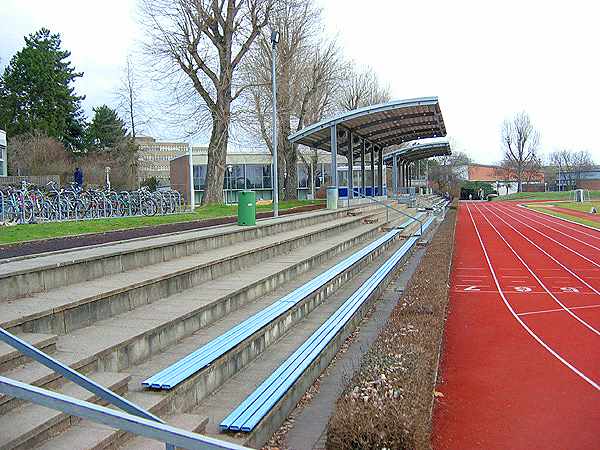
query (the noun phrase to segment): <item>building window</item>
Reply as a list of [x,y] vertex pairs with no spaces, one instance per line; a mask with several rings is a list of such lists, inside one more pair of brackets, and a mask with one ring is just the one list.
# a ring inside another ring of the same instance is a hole
[[246,186],[249,189],[267,189],[271,188],[271,166],[268,164],[265,165],[261,164],[245,164]]
[[194,190],[205,190],[206,179],[207,165],[194,165],[193,168]]
[[227,165],[226,168],[224,182],[224,189],[227,190],[241,189],[239,190],[245,189],[244,165],[239,164],[235,165]]
[[302,189],[304,188],[308,188],[309,186],[309,175],[310,177],[309,168],[305,165],[307,164],[298,164],[297,166],[298,188]]

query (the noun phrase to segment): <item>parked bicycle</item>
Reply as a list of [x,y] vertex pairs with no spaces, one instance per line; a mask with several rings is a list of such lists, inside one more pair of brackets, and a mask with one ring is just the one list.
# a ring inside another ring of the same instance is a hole
[[62,188],[53,182],[49,182],[44,188],[34,186],[24,180],[19,187],[11,186],[0,188],[0,223],[26,223],[73,220],[86,220],[103,218],[137,216],[149,216],[178,213],[182,211],[182,199],[180,193],[171,189],[153,192],[146,187],[131,191],[122,191],[118,192],[107,188],[99,189],[91,187],[84,190],[77,184],[73,182]]

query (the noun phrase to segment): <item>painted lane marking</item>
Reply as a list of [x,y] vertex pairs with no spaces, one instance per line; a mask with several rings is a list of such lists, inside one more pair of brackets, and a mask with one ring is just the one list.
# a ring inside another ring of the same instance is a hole
[[[524,215],[532,220],[545,220],[550,223],[564,228],[570,231],[574,231],[586,236],[590,237],[594,239],[600,240],[600,238],[596,235],[588,233],[578,227],[573,227],[568,225],[564,223],[565,221],[576,225],[586,227],[594,231],[598,231],[597,230],[586,225],[566,219],[554,216],[542,211],[533,210],[524,206],[520,206],[519,210]],[[530,216],[525,215],[525,211],[532,215]],[[511,207],[508,209],[513,209],[517,210],[515,207]]]
[[[539,314],[545,313],[560,312],[564,312],[564,310],[562,309],[549,309],[545,310],[533,311],[528,312],[518,313],[519,316],[523,316]],[[600,308],[600,305],[588,305],[584,306],[579,306],[571,307],[568,309],[585,309],[596,308]]]
[[598,336],[600,336],[600,331],[596,329],[578,316],[574,313],[568,310],[564,304],[550,291],[542,281],[530,267],[516,251],[508,242],[495,226],[488,220],[486,216],[479,211],[479,208],[475,207],[475,210],[479,212],[486,222],[493,228],[496,233],[516,257],[521,263],[530,273],[535,279],[540,286],[551,296],[554,301],[568,312],[572,317]]
[[573,365],[567,361],[540,338],[515,312],[502,291],[499,282],[480,234],[468,205],[466,207],[474,227],[485,258],[495,283],[497,290],[501,297],[505,305],[509,311],[518,322],[535,341],[537,342],[551,354],[573,372],[597,390],[600,391],[600,385],[587,376]]
[[[597,247],[591,244],[581,240],[569,234],[551,227],[543,223],[539,222],[540,221],[536,222],[535,221],[532,217],[528,217],[521,214],[513,211],[513,214],[515,214],[525,218],[526,219],[533,221],[544,227],[548,228],[554,231],[578,242],[582,244],[590,247],[596,250],[600,251],[600,247]],[[510,208],[506,208],[508,209],[504,209],[504,211],[510,211]]]
[[522,224],[527,227],[539,234],[554,242],[562,247],[566,249],[589,262],[599,268],[600,268],[600,264],[599,264],[567,246],[545,234],[540,231],[521,221],[513,217],[510,218],[517,222]]
[[[490,209],[486,207],[484,209],[489,212],[490,212],[517,233],[523,238],[542,252],[556,263],[565,271],[566,271],[590,289],[600,297],[600,292],[597,290],[576,273],[568,267],[560,262],[559,260],[549,253],[536,243],[518,230],[500,216]],[[566,292],[579,292],[576,288],[572,287],[564,287],[560,289]],[[552,280],[561,279],[570,279],[567,277],[558,277],[554,276]]]

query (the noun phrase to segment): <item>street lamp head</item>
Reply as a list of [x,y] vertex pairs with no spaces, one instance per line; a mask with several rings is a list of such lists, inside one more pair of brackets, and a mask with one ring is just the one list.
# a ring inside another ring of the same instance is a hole
[[280,37],[280,33],[277,31],[273,30],[271,33],[271,41],[273,45],[275,45],[279,43]]

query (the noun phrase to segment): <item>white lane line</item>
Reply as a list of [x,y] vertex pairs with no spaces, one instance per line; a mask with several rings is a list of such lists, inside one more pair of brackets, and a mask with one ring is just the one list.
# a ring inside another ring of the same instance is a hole
[[583,259],[594,265],[600,269],[600,264],[599,264],[592,260],[581,254],[575,250],[569,247],[549,236],[543,233],[535,228],[520,220],[515,218],[516,217],[511,217],[511,220],[520,223],[536,232],[541,235],[552,241]]
[[537,342],[552,355],[577,375],[597,390],[600,391],[600,385],[586,375],[562,357],[530,329],[525,323],[515,312],[502,291],[495,271],[488,255],[487,250],[483,242],[477,226],[474,220],[468,205],[465,205],[469,214],[485,257],[488,266],[490,270],[496,286],[497,290],[501,297],[505,305],[509,311],[518,322],[526,331]]
[[[563,264],[556,258],[550,254],[537,244],[514,227],[491,209],[484,207],[484,209],[497,217],[501,221],[521,236],[521,237],[534,246],[552,260],[559,265],[559,266],[581,282],[591,290],[598,295],[600,300],[600,292],[597,290],[576,273],[572,270]],[[567,277],[552,276],[552,280],[563,279],[570,279]]]
[[[560,312],[564,312],[564,310],[562,309],[549,309],[545,310],[533,311],[528,312],[518,313],[519,316],[523,316],[539,314],[545,313]],[[581,306],[571,307],[568,309],[583,309],[596,308],[600,308],[600,305],[589,305],[585,306]]]
[[[483,289],[477,291],[471,290],[473,291],[467,291],[463,289],[452,289],[453,292],[458,292],[467,294],[490,293],[497,293],[497,290],[483,290]],[[520,291],[503,290],[504,294],[516,295],[523,294],[527,294],[546,293],[542,290],[538,291],[518,292]],[[577,293],[577,297],[591,295],[595,296],[596,294],[592,292],[581,292]],[[553,293],[560,294],[564,294],[564,291],[552,291]],[[481,288],[484,288],[488,286],[481,286]],[[568,309],[572,309],[569,306]]]
[[[532,220],[536,220],[541,219],[546,221],[552,224],[559,226],[568,230],[569,231],[574,231],[597,240],[600,240],[600,236],[597,234],[588,233],[576,227],[572,227],[563,222],[568,222],[579,226],[587,228],[594,231],[598,231],[598,230],[590,226],[560,217],[554,216],[546,212],[533,209],[529,208],[525,206],[520,205],[518,206],[523,213],[528,212],[531,216]],[[511,206],[512,209],[517,207]]]
[[490,222],[484,214],[482,214],[479,208],[475,206],[475,210],[479,212],[487,223],[493,228],[496,233],[521,263],[526,268],[539,284],[552,298],[558,305],[565,309],[572,317],[598,336],[600,336],[600,331],[596,329],[567,308],[546,286],[542,281],[518,253],[508,242],[495,226]]
[[[581,240],[569,234],[554,228],[539,221],[535,222],[542,226],[550,229],[582,244],[590,247],[596,250],[600,251],[600,247],[597,247],[591,244]],[[534,217],[529,217],[515,211],[514,212],[514,208],[508,208],[503,211],[511,211],[515,214],[525,218],[529,220],[535,221]]]

